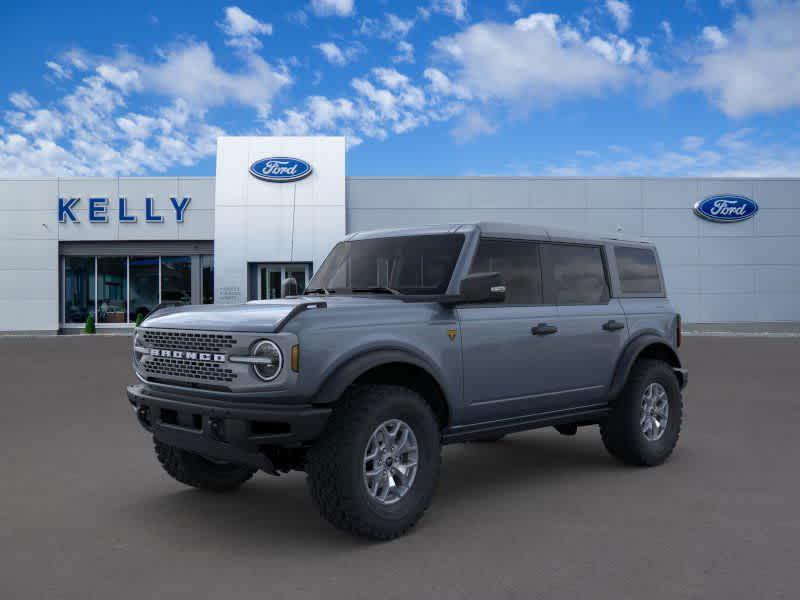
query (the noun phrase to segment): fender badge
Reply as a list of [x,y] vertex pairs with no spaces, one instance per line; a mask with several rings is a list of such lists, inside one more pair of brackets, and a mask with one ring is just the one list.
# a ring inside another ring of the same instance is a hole
[[448,338],[452,341],[454,340],[457,334],[457,330],[453,329],[448,329],[447,332]]

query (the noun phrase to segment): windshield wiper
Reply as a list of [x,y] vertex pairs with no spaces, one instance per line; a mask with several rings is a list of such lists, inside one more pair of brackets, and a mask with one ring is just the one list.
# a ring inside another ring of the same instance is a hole
[[397,295],[401,295],[401,292],[395,289],[390,287],[378,286],[373,287],[353,288],[350,291],[354,293],[362,293],[366,292],[371,293],[377,293]]
[[328,289],[324,287],[320,287],[318,288],[313,288],[305,290],[303,295],[314,294],[321,294],[328,295],[336,293],[336,289]]

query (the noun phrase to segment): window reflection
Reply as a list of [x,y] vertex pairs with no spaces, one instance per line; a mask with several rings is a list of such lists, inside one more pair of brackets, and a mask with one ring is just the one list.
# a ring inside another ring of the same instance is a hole
[[127,291],[127,257],[98,257],[98,284],[97,323],[126,323]]
[[146,317],[155,307],[159,302],[158,276],[159,268],[159,257],[135,257],[130,257],[130,310],[129,321],[134,323],[139,315]]
[[161,303],[186,304],[191,304],[191,257],[187,256],[171,256],[169,257],[162,257],[161,262],[162,275],[161,292]]
[[95,305],[95,257],[65,256],[64,285],[64,318],[66,323],[84,323],[89,315],[94,315]]

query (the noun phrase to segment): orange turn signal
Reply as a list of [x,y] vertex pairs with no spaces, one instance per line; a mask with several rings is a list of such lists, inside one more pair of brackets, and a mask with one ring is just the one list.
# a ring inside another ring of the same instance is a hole
[[299,345],[293,345],[291,349],[291,369],[295,372],[299,372],[300,350]]

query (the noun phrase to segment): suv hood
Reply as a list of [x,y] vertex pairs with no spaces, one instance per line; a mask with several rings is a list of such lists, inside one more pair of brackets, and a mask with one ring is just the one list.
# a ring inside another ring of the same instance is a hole
[[154,313],[143,322],[142,327],[174,329],[271,333],[298,305],[325,302],[329,311],[344,307],[355,307],[386,306],[386,302],[401,302],[401,300],[389,297],[349,296],[336,297],[315,295],[302,297],[257,301],[242,305],[199,305],[165,308]]

